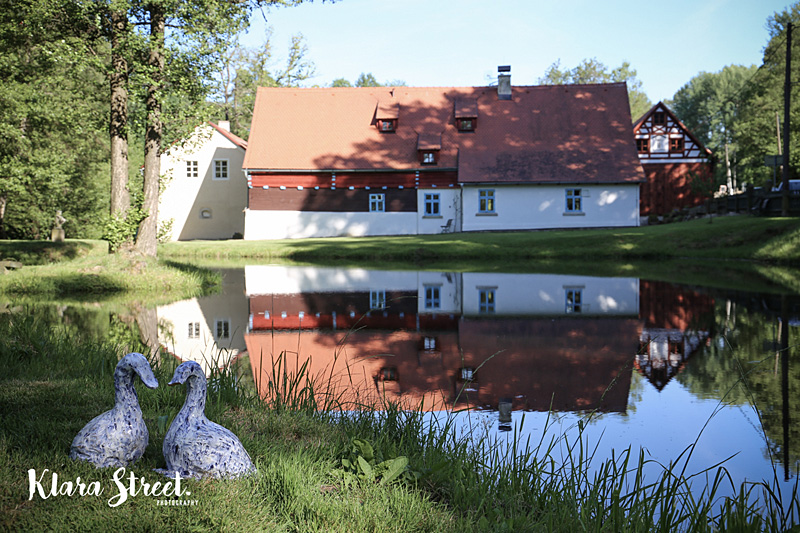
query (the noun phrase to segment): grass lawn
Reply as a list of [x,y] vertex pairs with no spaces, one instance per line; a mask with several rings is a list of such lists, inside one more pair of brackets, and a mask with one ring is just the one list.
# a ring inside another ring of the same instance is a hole
[[711,219],[698,219],[686,222],[633,228],[466,233],[406,236],[312,239],[269,241],[207,241],[173,242],[161,245],[158,252],[164,257],[250,258],[307,262],[335,261],[340,262],[387,262],[412,263],[419,266],[446,261],[537,262],[555,260],[598,259],[608,261],[679,259],[729,260],[739,259],[791,264],[800,264],[800,219],[744,216],[727,216]]

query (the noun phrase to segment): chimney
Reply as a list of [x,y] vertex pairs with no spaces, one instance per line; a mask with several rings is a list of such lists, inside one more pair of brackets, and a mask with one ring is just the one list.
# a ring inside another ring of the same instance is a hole
[[219,121],[217,125],[219,126],[219,128],[229,132],[230,130],[230,121],[226,120],[221,120],[223,121]]
[[508,64],[504,66],[498,66],[498,79],[497,92],[499,100],[511,100],[512,96],[511,80],[511,76],[510,72],[511,68]]

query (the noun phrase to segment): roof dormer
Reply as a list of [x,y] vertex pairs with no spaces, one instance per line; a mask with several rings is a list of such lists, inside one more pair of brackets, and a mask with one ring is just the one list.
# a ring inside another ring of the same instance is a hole
[[477,126],[478,108],[476,99],[466,98],[458,98],[455,103],[455,116],[456,126],[459,132],[474,132]]
[[438,163],[439,155],[441,148],[441,134],[428,134],[420,133],[418,136],[417,148],[419,157],[420,164],[427,165],[434,165]]
[[377,106],[375,117],[377,127],[380,132],[385,133],[392,133],[396,131],[399,114],[399,104],[395,102],[379,102]]

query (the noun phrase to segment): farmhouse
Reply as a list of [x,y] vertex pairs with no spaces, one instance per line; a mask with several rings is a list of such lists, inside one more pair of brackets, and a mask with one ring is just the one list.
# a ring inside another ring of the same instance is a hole
[[692,180],[696,178],[707,180],[713,176],[713,166],[710,152],[686,127],[664,103],[658,102],[634,124],[634,134],[640,159],[647,179],[641,190],[641,216],[664,215],[676,209],[698,205],[703,199],[702,191],[692,191]]
[[244,231],[244,216],[243,212],[247,190],[242,168],[247,142],[230,132],[228,121],[222,121],[218,124],[210,122],[197,127],[184,142],[175,144],[161,156],[161,174],[164,187],[159,199],[159,218],[161,228],[169,233],[170,240],[212,239],[229,239],[235,236],[241,237]]
[[502,67],[497,87],[427,88],[397,87],[335,88],[259,88],[243,168],[247,176],[247,205],[245,213],[244,239],[267,239],[372,235],[427,234],[457,231],[469,231],[630,226],[639,225],[639,187],[645,180],[630,127],[631,122],[626,85],[512,86],[507,69]]

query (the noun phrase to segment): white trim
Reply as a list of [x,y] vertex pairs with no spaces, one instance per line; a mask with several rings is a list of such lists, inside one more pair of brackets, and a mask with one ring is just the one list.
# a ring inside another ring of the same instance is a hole
[[705,158],[670,158],[666,156],[658,157],[640,158],[640,162],[643,164],[666,163],[707,163],[710,161]]

